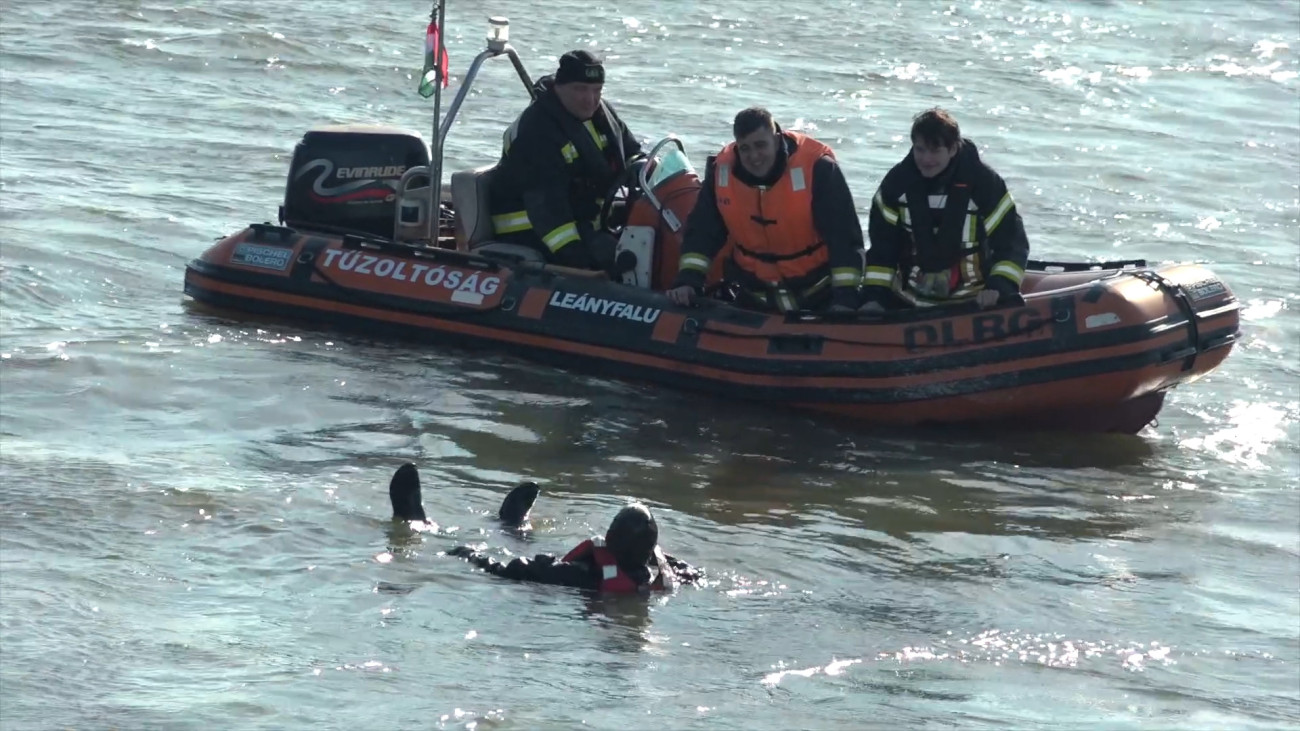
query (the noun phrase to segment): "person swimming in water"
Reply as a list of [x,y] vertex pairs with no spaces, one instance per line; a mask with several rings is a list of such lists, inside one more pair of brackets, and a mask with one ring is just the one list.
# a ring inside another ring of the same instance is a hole
[[[503,578],[606,592],[627,593],[670,590],[679,584],[698,582],[703,577],[701,570],[663,552],[658,543],[657,523],[647,507],[638,502],[627,505],[616,514],[604,537],[594,537],[584,541],[560,558],[550,554],[538,554],[531,559],[520,557],[504,564],[468,546],[457,546],[447,553],[465,559],[486,572]],[[407,463],[398,468],[390,482],[389,493],[395,520],[430,523],[422,507],[419,473],[414,464]],[[507,526],[518,527],[526,521],[541,489],[534,483],[525,481],[513,489],[503,501],[497,516]]]

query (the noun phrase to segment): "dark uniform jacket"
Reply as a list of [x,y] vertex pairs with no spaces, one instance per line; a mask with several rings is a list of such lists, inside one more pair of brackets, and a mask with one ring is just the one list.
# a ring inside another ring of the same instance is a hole
[[[521,557],[512,559],[508,564],[504,564],[467,546],[459,546],[448,553],[467,559],[471,563],[491,574],[510,579],[592,590],[599,590],[602,580],[601,569],[594,562],[585,560],[566,562],[548,554],[538,554],[532,559]],[[701,571],[674,557],[665,555],[667,563],[680,583],[695,583],[703,576]],[[649,567],[641,566],[630,571],[623,569],[632,580],[639,584],[648,584],[652,578]]]
[[583,268],[599,268],[612,262],[597,261],[603,257],[612,257],[612,251],[591,251],[599,245],[595,232],[603,197],[626,168],[629,159],[640,154],[641,148],[611,106],[604,102],[591,121],[581,122],[565,110],[554,89],[554,78],[546,75],[536,83],[536,97],[506,133],[503,154],[492,180],[490,192],[495,239],[534,246],[553,263]]
[[967,139],[944,172],[930,179],[923,178],[910,153],[887,173],[874,198],[868,228],[871,245],[867,253],[864,292],[866,300],[885,302],[892,287],[914,304],[931,304],[973,293],[986,286],[1008,296],[1019,291],[1030,250],[1022,220],[1002,178],[980,159],[975,143]]

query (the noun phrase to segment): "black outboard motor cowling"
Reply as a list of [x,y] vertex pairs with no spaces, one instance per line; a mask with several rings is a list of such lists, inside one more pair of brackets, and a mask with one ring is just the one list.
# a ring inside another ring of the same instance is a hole
[[[345,230],[369,234],[387,239],[393,237],[397,187],[404,172],[409,168],[429,165],[429,150],[418,134],[397,128],[365,125],[322,126],[308,131],[295,147],[286,185],[284,202],[280,210],[280,222],[289,226],[308,228],[319,226],[328,230]],[[428,177],[414,179],[408,189],[420,184],[427,185]]]

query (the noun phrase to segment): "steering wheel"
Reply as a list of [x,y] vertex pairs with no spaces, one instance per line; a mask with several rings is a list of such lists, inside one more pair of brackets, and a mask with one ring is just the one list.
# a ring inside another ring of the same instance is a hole
[[[639,190],[639,174],[642,167],[650,164],[649,158],[642,158],[629,165],[617,176],[603,196],[603,203],[599,213],[599,218],[601,229],[610,233],[616,233],[615,229],[609,225],[609,218],[616,200],[622,200],[629,204]],[[622,197],[618,197],[619,192],[623,187],[627,187],[627,194]]]
[[605,194],[599,217],[602,229],[610,233],[617,233],[607,222],[619,190],[626,186],[628,193],[624,200],[629,203],[639,195],[645,195],[657,211],[662,211],[673,231],[679,230],[681,224],[672,213],[664,208],[651,189],[650,176],[654,171],[660,150],[670,144],[675,145],[684,154],[684,145],[678,137],[670,134],[653,145],[643,157],[635,161],[619,174]]

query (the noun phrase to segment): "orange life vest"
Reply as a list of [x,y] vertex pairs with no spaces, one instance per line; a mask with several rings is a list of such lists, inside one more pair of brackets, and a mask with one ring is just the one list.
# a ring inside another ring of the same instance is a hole
[[829,251],[815,228],[812,209],[813,166],[823,156],[834,156],[831,148],[812,138],[796,132],[781,132],[783,136],[795,141],[796,149],[788,157],[785,170],[779,180],[770,187],[752,187],[740,181],[733,173],[738,161],[735,142],[728,144],[717,156],[715,166],[715,192],[719,209],[729,234],[727,245],[736,264],[761,282],[776,283],[806,277],[819,268],[829,266]]
[[605,545],[604,539],[598,537],[594,537],[583,542],[563,556],[562,561],[567,562],[582,560],[591,560],[602,570],[599,590],[603,592],[628,593],[636,593],[643,590],[667,591],[672,589],[675,584],[674,576],[657,545],[654,554],[659,568],[658,575],[649,586],[636,583],[620,568],[614,555]]

